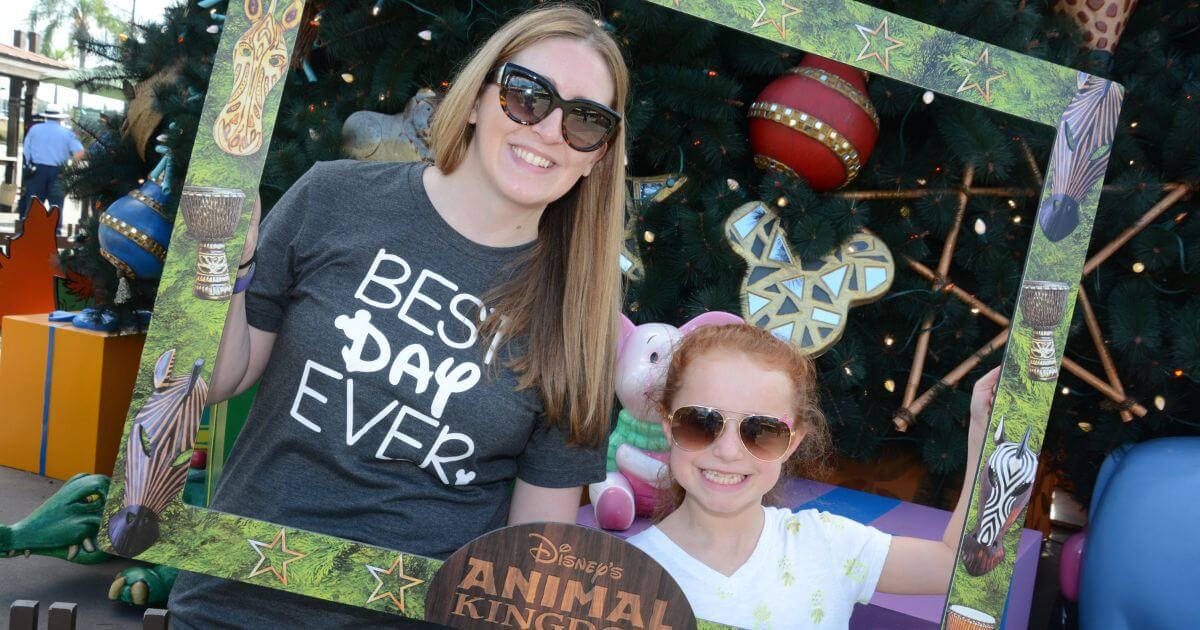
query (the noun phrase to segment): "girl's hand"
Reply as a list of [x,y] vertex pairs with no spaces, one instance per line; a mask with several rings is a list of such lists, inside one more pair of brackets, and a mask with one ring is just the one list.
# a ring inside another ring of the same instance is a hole
[[903,595],[920,595],[943,594],[950,579],[964,524],[973,483],[985,441],[988,422],[995,398],[995,391],[1000,377],[1000,367],[996,367],[979,379],[973,387],[971,403],[971,419],[968,438],[968,452],[962,493],[939,542],[902,536],[894,537],[877,586],[879,592]]
[[1000,374],[1001,366],[996,366],[976,382],[973,389],[970,407],[971,419],[971,432],[977,434],[986,430],[988,422],[994,402]]

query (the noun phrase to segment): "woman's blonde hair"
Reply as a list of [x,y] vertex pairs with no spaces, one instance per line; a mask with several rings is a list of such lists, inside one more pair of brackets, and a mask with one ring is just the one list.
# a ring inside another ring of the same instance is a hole
[[[782,464],[781,481],[802,475],[819,478],[826,472],[826,461],[832,446],[828,424],[819,404],[817,374],[813,361],[796,347],[751,324],[702,327],[684,337],[672,353],[659,405],[663,418],[670,417],[677,393],[681,387],[689,366],[714,353],[740,353],[750,356],[764,368],[784,374],[792,384],[792,411],[796,420],[796,428],[806,430],[799,448]],[[654,516],[660,520],[680,506],[686,493],[674,478],[669,478],[670,488],[662,494]],[[777,485],[765,498],[765,503],[774,504],[780,499],[776,494]]]
[[[549,204],[540,217],[537,240],[524,261],[521,274],[489,293],[485,299],[502,316],[490,315],[481,326],[481,339],[489,339],[504,326],[505,339],[519,338],[522,351],[505,363],[518,374],[519,387],[539,389],[548,423],[567,430],[569,443],[599,445],[608,431],[613,392],[616,337],[621,296],[618,254],[623,231],[625,188],[625,132],[623,123],[609,142],[605,155],[561,198]],[[605,60],[616,90],[611,107],[623,115],[628,89],[628,72],[618,45],[587,12],[575,6],[557,4],[531,10],[505,23],[462,67],[437,107],[431,123],[431,145],[439,170],[449,174],[462,163],[475,130],[467,121],[479,95],[490,84],[492,71],[521,51],[550,38],[569,38],[587,43]]]

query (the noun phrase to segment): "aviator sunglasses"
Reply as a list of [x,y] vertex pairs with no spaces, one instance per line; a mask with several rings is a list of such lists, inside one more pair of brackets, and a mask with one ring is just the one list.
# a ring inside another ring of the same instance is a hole
[[783,457],[792,441],[794,429],[778,418],[759,414],[743,414],[697,405],[679,407],[670,416],[672,439],[676,446],[688,452],[700,451],[712,445],[723,433],[727,424],[731,419],[722,414],[743,416],[737,421],[737,427],[742,444],[753,457],[765,462],[774,462]]
[[499,96],[501,107],[508,117],[515,122],[526,126],[537,124],[557,108],[563,109],[562,135],[568,145],[579,152],[590,152],[598,149],[610,139],[620,124],[621,116],[605,105],[586,99],[562,99],[548,79],[527,68],[511,63],[504,63],[495,72],[493,81],[500,86]]

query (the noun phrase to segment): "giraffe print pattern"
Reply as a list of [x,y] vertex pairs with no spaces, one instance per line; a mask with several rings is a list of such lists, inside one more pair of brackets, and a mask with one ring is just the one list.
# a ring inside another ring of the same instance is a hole
[[1054,9],[1075,19],[1083,32],[1083,38],[1086,46],[1091,49],[1113,53],[1129,16],[1137,5],[1137,0],[1057,0]]

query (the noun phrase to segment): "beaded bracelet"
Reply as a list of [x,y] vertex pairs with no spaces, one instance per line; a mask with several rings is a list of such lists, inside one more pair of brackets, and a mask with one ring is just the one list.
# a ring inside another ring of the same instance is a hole
[[248,288],[254,276],[256,266],[255,266],[253,258],[250,262],[249,271],[244,275],[237,278],[233,287],[232,291],[234,294],[243,292]]

